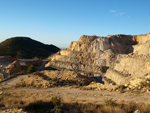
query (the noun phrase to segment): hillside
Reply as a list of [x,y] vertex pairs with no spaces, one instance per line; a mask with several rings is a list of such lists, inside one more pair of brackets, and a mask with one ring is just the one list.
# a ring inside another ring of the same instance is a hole
[[13,37],[8,39],[7,39],[4,41],[0,43],[0,56],[10,56],[18,58],[32,58],[36,57],[41,58],[45,58],[49,56],[50,54],[55,53],[60,50],[59,48],[53,45],[46,45],[40,42],[34,40],[28,37]]

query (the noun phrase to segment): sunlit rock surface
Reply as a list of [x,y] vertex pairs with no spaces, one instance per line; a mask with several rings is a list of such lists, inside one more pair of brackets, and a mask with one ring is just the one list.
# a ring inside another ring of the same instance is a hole
[[64,50],[60,50],[60,51],[53,55],[50,62],[46,64],[46,67],[50,67],[48,66],[54,67],[60,69],[72,70],[80,74],[82,73],[86,76],[94,77],[98,80],[104,84],[110,83],[110,82],[118,85],[125,84],[126,84],[135,79],[142,76],[150,71],[150,33],[142,35],[121,35],[123,34],[115,35],[109,35],[105,37],[96,36],[92,36],[82,35],[78,41],[76,43],[75,41],[71,42],[69,48]]

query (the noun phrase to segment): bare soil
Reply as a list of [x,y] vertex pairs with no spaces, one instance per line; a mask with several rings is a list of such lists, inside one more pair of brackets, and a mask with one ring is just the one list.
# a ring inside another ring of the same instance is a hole
[[[54,96],[60,96],[63,100],[63,101],[68,103],[77,102],[75,101],[82,103],[91,103],[100,104],[104,102],[104,100],[112,98],[114,100],[116,100],[116,102],[120,102],[122,101],[126,102],[133,101],[137,103],[139,102],[150,103],[150,92],[139,93],[138,91],[133,91],[120,93],[120,92],[104,90],[103,91],[85,90],[80,90],[80,88],[75,88],[74,86],[70,86],[50,88],[43,89],[29,88],[17,88],[17,89],[13,87],[16,83],[29,76],[27,75],[21,75],[9,80],[0,83],[1,93],[0,97],[3,97],[3,102],[7,101],[7,97],[5,101],[5,95],[7,95],[9,93],[15,95],[21,95],[16,99],[20,99],[23,100],[27,103],[32,100],[33,102],[33,99],[30,99],[34,97],[34,101],[37,100],[42,100],[44,101],[49,100]],[[13,98],[13,95],[12,97],[9,98]]]

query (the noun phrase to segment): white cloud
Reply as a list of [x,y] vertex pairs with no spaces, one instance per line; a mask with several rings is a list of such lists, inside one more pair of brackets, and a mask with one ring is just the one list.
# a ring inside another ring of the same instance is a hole
[[115,10],[109,10],[109,12],[114,13],[118,11]]
[[126,14],[123,12],[119,12],[118,15],[122,16],[122,15]]
[[[126,13],[124,12],[120,12],[116,10],[109,10],[110,13],[112,13],[117,16],[122,16]],[[126,17],[131,17],[129,15]]]
[[[120,12],[116,10],[109,10],[110,13],[112,13],[117,16],[122,16],[126,13],[124,12]],[[128,17],[129,17],[129,16],[128,15]]]

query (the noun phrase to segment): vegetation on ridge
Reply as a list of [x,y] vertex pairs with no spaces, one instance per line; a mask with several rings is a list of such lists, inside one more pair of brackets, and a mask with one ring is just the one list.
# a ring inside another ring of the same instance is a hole
[[55,53],[60,50],[59,48],[53,45],[46,45],[42,43],[31,39],[32,38],[24,37],[12,37],[14,38],[10,38],[0,43],[0,56],[10,56],[18,58],[32,58],[36,57],[41,58],[45,58],[54,53]]

